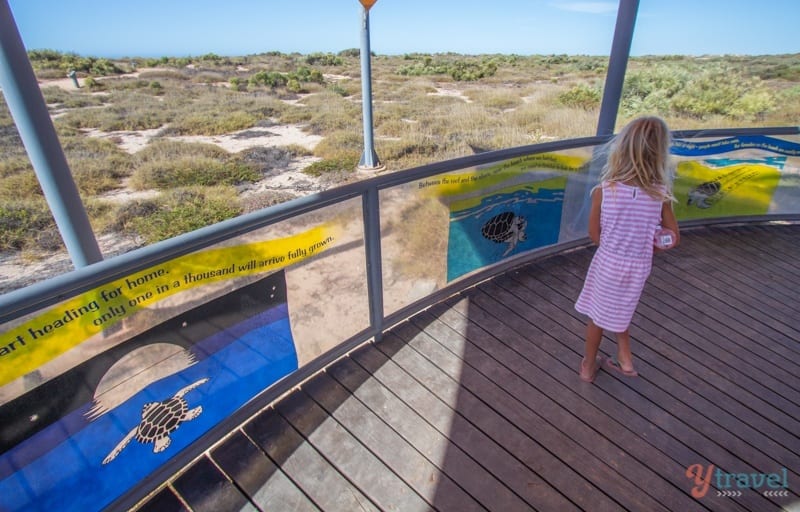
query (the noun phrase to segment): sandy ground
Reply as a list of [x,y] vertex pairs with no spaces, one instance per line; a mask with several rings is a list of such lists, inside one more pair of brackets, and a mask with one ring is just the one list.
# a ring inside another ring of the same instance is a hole
[[[256,240],[271,240],[333,220],[340,228],[335,245],[320,256],[287,268],[285,273],[291,323],[300,365],[305,364],[368,327],[369,315],[361,201],[357,199],[247,234],[224,243],[237,245]],[[256,147],[297,145],[312,149],[323,137],[306,134],[298,125],[275,125],[267,127],[258,127],[218,136],[170,137],[176,140],[214,144],[233,153]],[[42,258],[14,253],[0,254],[0,294],[72,270],[68,254],[63,252]],[[296,197],[321,191],[326,184],[302,172],[316,158],[305,157],[293,160],[286,168],[269,171],[263,179],[242,191],[242,196],[272,191],[286,192]],[[395,269],[391,258],[384,260],[384,277],[386,289],[386,307],[391,311],[428,294],[443,283],[444,276],[434,279],[405,279],[402,271]],[[41,368],[40,377],[46,380],[93,355],[108,349],[108,343],[116,344],[128,338],[128,334],[116,340],[106,339],[100,344],[85,343],[57,358]],[[105,132],[90,130],[86,135],[112,140],[131,155],[145,147],[161,130],[152,130]],[[98,242],[105,258],[128,252],[142,245],[140,240],[112,235],[98,236]],[[121,188],[106,195],[103,199],[118,202],[154,196],[157,191],[133,191],[124,184]],[[383,240],[385,255],[404,253],[403,243],[391,235]],[[394,218],[401,215],[402,203],[388,201],[381,214]],[[5,390],[0,398],[4,401],[25,391],[17,381]],[[73,80],[66,78],[44,83],[74,90]],[[202,301],[209,300],[222,291],[211,287],[196,298]],[[176,305],[167,300],[154,308],[172,310]],[[443,90],[442,94],[457,96],[455,91]]]
[[[268,127],[258,127],[218,136],[194,136],[170,137],[176,140],[214,144],[232,153],[238,152],[254,147],[298,146],[313,149],[322,137],[305,133],[300,125],[276,125]],[[0,253],[0,294],[69,271],[73,267],[65,251],[45,256],[15,252]],[[250,186],[244,191],[244,195],[268,191],[283,191],[300,196],[320,191],[325,187],[320,181],[302,172],[316,158],[304,157],[292,162],[289,167],[278,172],[271,172],[262,180]],[[86,131],[88,136],[111,139],[127,152],[133,154],[145,147],[162,129],[104,132],[95,129]],[[127,252],[142,244],[136,239],[101,234],[98,239],[101,251],[106,258]],[[120,202],[157,196],[158,191],[136,191],[124,186],[107,194],[103,199]],[[76,90],[71,78],[40,81],[40,87],[56,86],[68,90]],[[122,76],[137,77],[143,70]],[[83,78],[78,81],[83,87]]]

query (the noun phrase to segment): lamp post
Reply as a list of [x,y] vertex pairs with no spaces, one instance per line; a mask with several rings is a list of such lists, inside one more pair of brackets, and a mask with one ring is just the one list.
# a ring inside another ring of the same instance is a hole
[[360,55],[361,62],[362,92],[363,127],[364,149],[358,168],[362,170],[381,170],[385,168],[380,162],[374,149],[373,132],[371,79],[371,62],[369,27],[369,10],[378,0],[359,0],[363,7],[362,16],[361,44]]

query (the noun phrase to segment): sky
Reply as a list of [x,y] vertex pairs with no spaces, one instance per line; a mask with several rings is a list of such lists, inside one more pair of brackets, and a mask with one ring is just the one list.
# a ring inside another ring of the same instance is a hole
[[[2,0],[9,4],[26,49],[53,49],[88,56],[116,58],[126,57],[199,56],[210,52],[223,56],[239,56],[274,51],[289,53],[337,52],[361,46],[362,4],[354,0]],[[608,55],[611,49],[618,1],[526,0],[378,0],[369,11],[370,47],[374,54],[395,55],[410,53],[512,54],[529,55],[539,54]],[[631,55],[751,55],[800,53],[800,0],[640,0]]]

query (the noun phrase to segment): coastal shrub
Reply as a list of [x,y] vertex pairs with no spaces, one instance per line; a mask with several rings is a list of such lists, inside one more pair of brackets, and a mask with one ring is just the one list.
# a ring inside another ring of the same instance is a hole
[[282,73],[270,71],[260,71],[250,77],[248,81],[250,85],[257,86],[264,86],[272,88],[280,87],[286,85],[288,81],[288,77]]
[[247,161],[240,155],[234,155],[215,145],[163,140],[159,140],[150,144],[134,156],[134,169],[130,182],[131,187],[139,190],[176,188],[195,185],[200,186],[235,185],[256,181],[262,177],[256,164]]
[[313,155],[325,159],[338,159],[342,158],[342,152],[349,153],[354,153],[360,155],[364,148],[363,135],[359,132],[355,130],[343,130],[332,133],[319,142],[314,148]]
[[448,75],[455,81],[475,81],[487,77],[492,76],[497,72],[498,64],[494,58],[484,58],[479,60],[458,58],[454,60],[448,59],[435,59],[430,55],[423,56],[411,56],[407,57],[416,61],[413,65],[399,67],[397,73],[401,75],[410,76],[437,75],[441,74]]
[[37,73],[49,70],[59,70],[62,76],[70,70],[98,76],[103,76],[120,74],[125,71],[119,67],[113,62],[105,58],[89,57],[83,57],[73,53],[62,53],[54,50],[46,49],[28,51],[28,57],[32,66]]
[[80,192],[86,196],[91,196],[119,188],[122,179],[130,175],[132,168],[131,157],[111,141],[106,139],[77,137],[73,136],[62,139],[62,146],[75,182]]
[[136,168],[131,179],[131,186],[138,190],[153,189],[168,189],[177,187],[194,186],[236,185],[244,183],[257,181],[261,177],[257,170],[252,165],[235,158],[224,161],[201,157],[185,157],[177,160],[147,163]]
[[578,108],[585,110],[589,110],[599,107],[602,95],[601,91],[596,87],[581,83],[558,95],[558,100],[563,106]]
[[303,170],[304,173],[314,177],[320,177],[327,174],[342,172],[352,173],[356,168],[362,155],[346,151],[342,151],[338,157],[324,159],[312,163]]
[[350,48],[340,51],[338,54],[339,56],[344,57],[355,58],[359,58],[360,56],[360,49],[358,48]]
[[496,72],[498,67],[496,61],[491,60],[485,60],[479,63],[459,60],[453,63],[448,69],[449,75],[456,81],[475,81],[487,77],[493,76]]
[[316,83],[324,83],[324,75],[318,70],[302,66],[297,68],[294,72],[288,74],[289,80],[296,80],[305,83],[309,82]]
[[329,53],[313,53],[305,56],[305,62],[310,65],[333,66],[339,66],[344,64],[344,60],[339,56]]
[[522,104],[522,100],[519,95],[512,91],[501,89],[493,89],[489,90],[480,90],[468,91],[467,96],[474,101],[479,103],[485,107],[500,110],[506,110],[516,108]]
[[142,238],[148,243],[154,243],[163,240],[238,216],[242,213],[235,189],[231,187],[189,187],[170,190],[154,200],[139,202],[137,209],[143,215],[129,215],[129,219],[124,228],[126,232],[134,234]]
[[640,70],[635,70],[627,74],[624,82],[620,108],[623,114],[631,116],[644,113],[657,113],[665,115],[671,112],[673,99],[687,84],[691,79],[692,74],[688,70],[662,64]]
[[144,148],[134,155],[134,165],[138,166],[146,163],[167,161],[193,157],[202,157],[214,159],[225,159],[230,155],[225,149],[213,144],[184,142],[180,141],[164,139],[155,139]]
[[0,164],[2,170],[0,182],[0,200],[19,200],[22,198],[31,198],[42,197],[43,193],[41,187],[32,167],[28,163],[27,167],[23,167],[18,171],[10,172],[4,165]]
[[162,126],[170,122],[174,115],[174,105],[165,108],[165,104],[160,102],[150,94],[137,91],[127,91],[123,92],[114,92],[107,100],[110,104],[103,108],[71,110],[56,120],[57,124],[62,123],[68,127],[77,129],[94,128],[104,131],[128,131],[154,129]]
[[184,117],[177,118],[170,126],[170,134],[177,135],[205,135],[209,136],[225,134],[241,130],[255,126],[258,120],[256,116],[250,113],[239,110],[237,111],[225,111],[219,112],[217,116],[204,112],[199,112],[195,114],[189,114]]
[[19,250],[35,246],[37,234],[55,226],[52,216],[43,198],[26,198],[28,199],[0,200],[0,250]]
[[248,82],[240,77],[232,77],[229,81],[230,86],[232,91],[242,92],[247,90]]
[[[328,136],[343,131],[360,132],[362,127],[361,114],[361,104],[348,100],[326,89],[319,93],[303,98],[304,108],[294,108],[290,115],[295,115],[299,119],[305,119],[305,125],[304,130],[317,135],[324,135]],[[286,122],[283,115],[281,121]]]

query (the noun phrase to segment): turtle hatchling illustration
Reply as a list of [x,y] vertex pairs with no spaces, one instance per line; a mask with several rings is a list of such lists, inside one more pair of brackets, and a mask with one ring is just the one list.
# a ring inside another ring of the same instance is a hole
[[103,464],[107,464],[116,458],[123,449],[134,439],[142,443],[154,443],[153,453],[158,453],[163,451],[170,445],[171,441],[169,434],[175,431],[182,422],[193,420],[202,413],[202,407],[198,406],[190,409],[188,402],[183,398],[187,393],[203,384],[208,382],[209,378],[204,378],[177,391],[174,396],[160,402],[150,402],[143,405],[140,423],[127,434],[122,440],[108,455],[103,461]]
[[688,193],[688,198],[687,205],[695,205],[699,208],[704,209],[711,207],[716,200],[715,196],[719,194],[722,188],[720,181],[715,180],[713,181],[705,182],[692,189]]
[[508,246],[502,256],[504,257],[516,248],[518,242],[527,240],[525,230],[527,226],[527,221],[524,217],[516,215],[514,212],[506,211],[494,216],[485,223],[481,229],[482,235],[486,238],[497,243],[507,243]]

